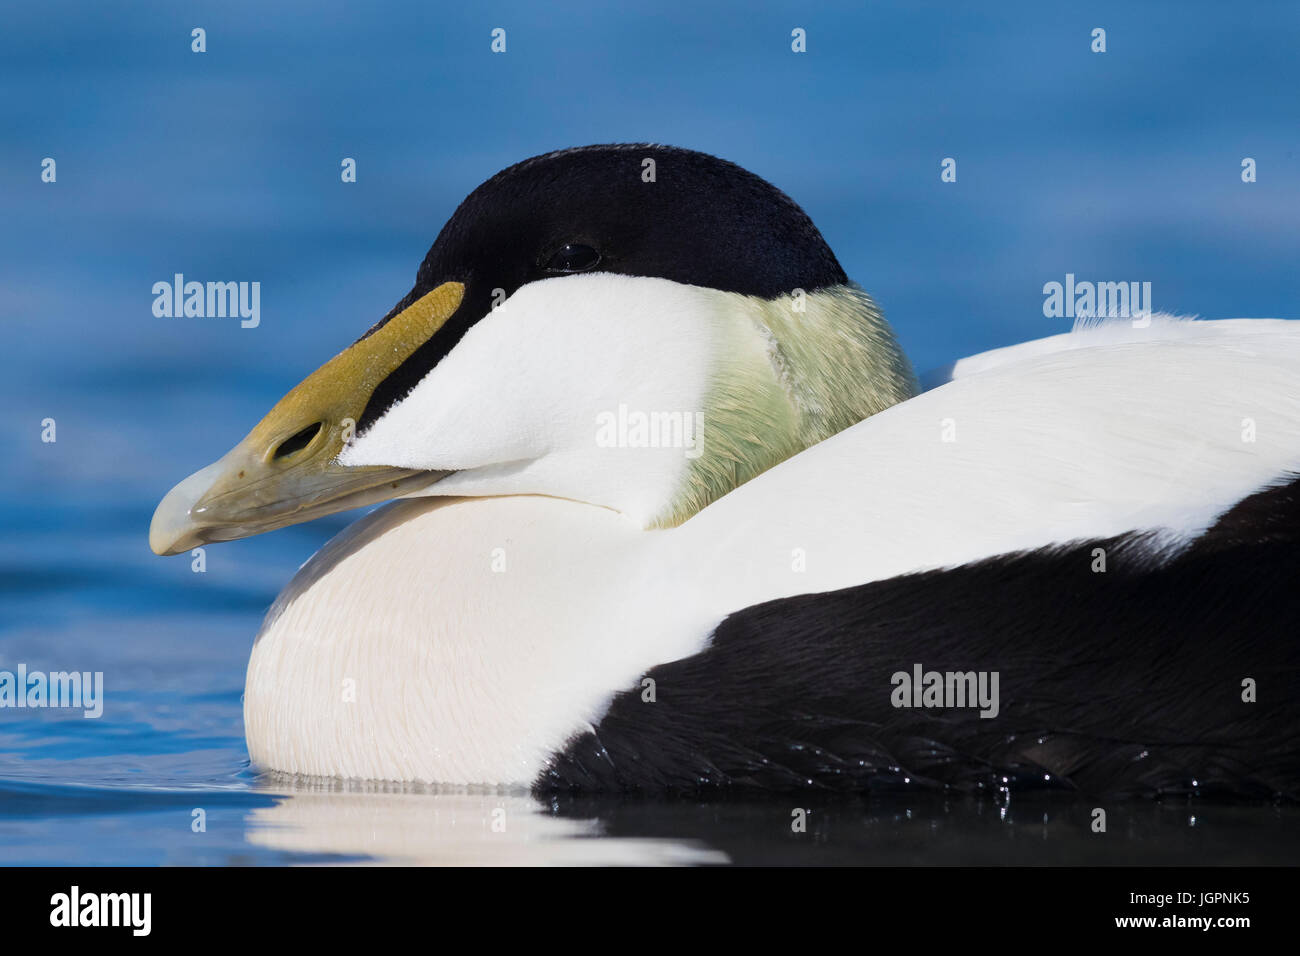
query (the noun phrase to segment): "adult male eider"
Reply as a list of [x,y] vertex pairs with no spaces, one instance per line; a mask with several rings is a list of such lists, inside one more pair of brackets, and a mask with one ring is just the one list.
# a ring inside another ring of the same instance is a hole
[[177,485],[157,508],[149,538],[162,555],[404,495],[345,530],[304,566],[271,608],[251,654],[245,698],[246,739],[255,765],[288,773],[444,783],[629,790],[1060,786],[1113,794],[1200,791],[1293,798],[1300,793],[1300,482],[1300,322],[1114,322],[960,361],[942,385],[921,393],[891,330],[796,203],[754,174],[705,154],[661,146],[617,144],[553,152],[505,169],[470,194],[435,240],[408,295],[362,338],[295,387],[227,456]]

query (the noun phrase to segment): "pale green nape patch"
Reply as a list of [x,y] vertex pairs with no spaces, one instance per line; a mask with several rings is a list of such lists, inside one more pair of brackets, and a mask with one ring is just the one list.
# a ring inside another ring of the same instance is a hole
[[711,388],[705,403],[701,453],[689,462],[679,491],[651,527],[670,527],[681,523],[715,500],[783,460],[880,411],[919,393],[916,374],[875,301],[854,283],[805,295],[801,312],[794,296],[772,300],[739,296],[750,321],[737,324],[720,350]]

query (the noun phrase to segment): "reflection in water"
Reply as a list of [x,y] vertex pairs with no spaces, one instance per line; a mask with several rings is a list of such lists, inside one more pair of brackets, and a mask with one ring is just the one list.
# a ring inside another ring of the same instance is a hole
[[680,864],[1057,865],[1215,865],[1291,863],[1300,853],[1300,808],[1220,805],[1200,800],[1108,802],[1106,832],[1092,829],[1097,801],[1061,794],[1034,794],[1007,801],[942,797],[934,794],[859,798],[801,795],[768,799],[665,800],[624,797],[538,799],[523,791],[410,789],[391,785],[262,777],[258,786],[279,792],[274,805],[255,808],[246,815],[247,843],[301,859],[427,865],[676,865]]
[[602,838],[602,827],[596,819],[567,818],[547,813],[545,807],[526,793],[488,792],[390,792],[358,786],[330,793],[324,786],[293,793],[273,806],[256,808],[247,817],[247,841],[255,846],[293,853],[332,854],[387,863],[422,865],[664,865],[728,863],[725,855],[690,842],[670,839]]

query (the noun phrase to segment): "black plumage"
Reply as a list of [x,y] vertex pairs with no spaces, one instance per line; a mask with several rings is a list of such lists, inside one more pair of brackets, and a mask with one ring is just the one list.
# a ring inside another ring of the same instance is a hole
[[[1133,534],[996,557],[954,569],[917,573],[838,591],[767,602],[733,614],[720,624],[707,651],[651,669],[657,700],[645,702],[640,685],[618,694],[595,729],[574,738],[534,785],[539,792],[556,791],[874,790],[913,786],[970,791],[1064,786],[1088,793],[1156,795],[1187,792],[1257,798],[1300,796],[1300,480],[1243,499],[1188,548],[1171,558],[1150,535]],[[891,705],[891,674],[916,664],[939,671],[999,671],[1000,715],[983,720],[974,709],[899,709]],[[1257,702],[1244,702],[1243,680],[1257,684]],[[1097,547],[1106,551],[1106,571],[1095,572]]]

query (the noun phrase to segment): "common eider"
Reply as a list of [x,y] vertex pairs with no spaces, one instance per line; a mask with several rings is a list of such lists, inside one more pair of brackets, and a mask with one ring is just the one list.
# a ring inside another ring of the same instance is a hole
[[168,555],[400,496],[346,529],[303,566],[270,609],[251,654],[243,709],[253,764],[291,774],[568,790],[640,791],[1060,787],[1100,793],[1212,792],[1265,798],[1300,794],[1300,323],[1272,320],[1106,322],[958,362],[925,392],[876,303],[848,277],[816,227],[792,200],[757,176],[708,154],[655,145],[602,145],[549,153],[503,170],[472,192],[439,233],[406,297],[355,343],[291,390],[237,447],[166,495],[149,529],[152,550]]

